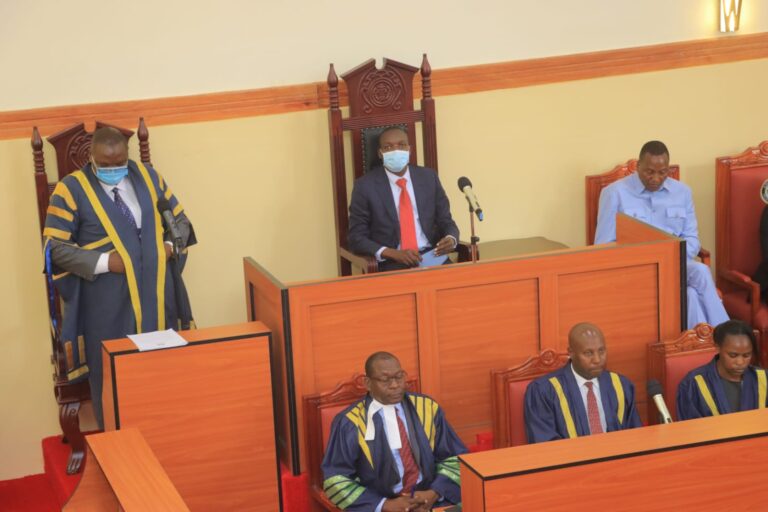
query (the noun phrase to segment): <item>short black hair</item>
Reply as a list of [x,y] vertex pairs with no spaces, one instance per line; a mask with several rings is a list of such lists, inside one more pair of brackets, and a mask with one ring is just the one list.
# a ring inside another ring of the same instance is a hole
[[371,377],[373,370],[373,366],[377,361],[382,360],[398,360],[396,356],[388,352],[383,351],[379,351],[372,354],[368,357],[365,363],[365,372],[366,376]]
[[406,138],[410,138],[407,130],[403,127],[399,125],[394,125],[386,128],[379,134],[378,139],[378,145],[380,148],[381,144],[381,139],[384,134],[390,131],[399,131],[405,134]]
[[92,142],[92,146],[101,145],[111,146],[120,145],[125,145],[127,148],[127,139],[121,131],[113,127],[108,126],[96,129],[93,134]]
[[655,156],[660,155],[666,155],[669,159],[669,152],[667,147],[662,141],[653,140],[645,143],[642,147],[640,151],[638,159],[642,160],[645,154],[650,154]]
[[728,320],[715,327],[713,335],[714,342],[718,347],[722,347],[726,337],[730,335],[744,335],[749,338],[753,348],[753,351],[756,347],[756,338],[751,326],[748,324],[740,320]]

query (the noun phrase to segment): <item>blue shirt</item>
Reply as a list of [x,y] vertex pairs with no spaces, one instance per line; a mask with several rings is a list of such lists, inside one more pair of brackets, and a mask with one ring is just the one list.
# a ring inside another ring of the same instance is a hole
[[697,223],[691,192],[689,187],[671,178],[665,179],[659,190],[653,192],[646,190],[636,171],[628,176],[619,180],[604,188],[600,195],[595,244],[607,243],[616,241],[616,213],[623,213],[667,232],[686,241],[688,259],[692,259],[698,254],[700,247]]

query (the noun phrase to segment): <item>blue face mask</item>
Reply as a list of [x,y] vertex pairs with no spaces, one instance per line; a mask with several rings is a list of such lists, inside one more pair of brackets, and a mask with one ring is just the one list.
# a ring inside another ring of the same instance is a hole
[[390,172],[397,173],[403,170],[409,161],[409,151],[405,150],[394,150],[382,154],[383,162],[384,167]]
[[116,185],[124,178],[128,175],[128,166],[127,164],[123,166],[105,167],[96,167],[96,177],[102,182],[111,186]]

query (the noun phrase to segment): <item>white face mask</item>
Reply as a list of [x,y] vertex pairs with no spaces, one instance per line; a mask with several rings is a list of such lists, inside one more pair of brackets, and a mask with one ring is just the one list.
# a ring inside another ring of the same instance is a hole
[[389,172],[397,173],[403,170],[409,161],[409,150],[394,150],[382,154],[383,165]]

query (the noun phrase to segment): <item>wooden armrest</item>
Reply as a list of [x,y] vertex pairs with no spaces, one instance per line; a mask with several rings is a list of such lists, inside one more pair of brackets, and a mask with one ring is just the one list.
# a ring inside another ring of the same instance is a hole
[[702,263],[708,266],[711,266],[711,256],[710,252],[706,249],[702,248],[701,247],[698,253],[698,256]]
[[339,251],[340,257],[350,262],[352,265],[361,269],[363,273],[373,273],[378,272],[378,263],[375,257],[356,254],[343,247],[339,247]]
[[720,273],[720,277],[747,293],[750,300],[751,314],[751,318],[755,318],[760,306],[760,286],[748,276],[735,270],[725,270]]

